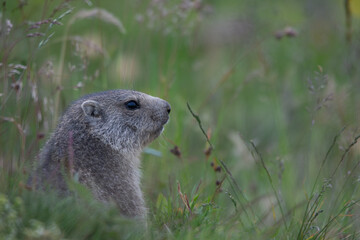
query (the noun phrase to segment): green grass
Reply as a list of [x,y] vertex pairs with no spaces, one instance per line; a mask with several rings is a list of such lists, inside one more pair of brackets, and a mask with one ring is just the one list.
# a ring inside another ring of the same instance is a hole
[[[200,5],[192,5],[180,0],[172,1],[8,1],[2,3],[0,18],[0,239],[305,239],[360,239],[359,203],[360,149],[358,142],[360,122],[359,17],[351,16],[351,43],[346,37],[347,28],[343,1],[328,2],[275,0],[270,2],[249,0],[239,1],[200,1]],[[114,206],[101,204],[91,199],[87,190],[75,184],[76,197],[60,198],[54,193],[31,192],[24,186],[29,174],[37,163],[37,154],[54,128],[58,118],[70,102],[87,93],[118,88],[133,89],[166,99],[172,106],[171,119],[164,133],[149,147],[161,152],[161,157],[148,151],[142,155],[143,182],[142,186],[149,211],[147,229],[139,229],[136,221],[122,217]],[[286,34],[288,25],[296,36],[276,39],[275,35]],[[170,151],[176,147],[181,152],[177,155]]]

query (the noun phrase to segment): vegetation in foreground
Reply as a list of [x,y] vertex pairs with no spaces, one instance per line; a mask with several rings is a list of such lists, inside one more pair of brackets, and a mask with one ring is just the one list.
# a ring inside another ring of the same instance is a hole
[[[249,0],[220,2],[199,0],[153,1],[73,1],[65,0],[5,1],[1,5],[0,20],[0,239],[240,239],[360,239],[359,202],[359,140],[360,82],[359,58],[360,54],[358,0],[329,2],[276,0],[269,2]],[[69,102],[87,93],[115,88],[133,89],[158,96],[170,102],[172,106],[171,120],[162,136],[143,153],[143,188],[149,210],[147,230],[139,228],[136,221],[121,217],[113,205],[103,205],[93,200],[88,191],[73,181],[74,197],[62,198],[51,192],[36,192],[25,187],[29,174],[38,163],[36,155],[56,124],[57,120]]]

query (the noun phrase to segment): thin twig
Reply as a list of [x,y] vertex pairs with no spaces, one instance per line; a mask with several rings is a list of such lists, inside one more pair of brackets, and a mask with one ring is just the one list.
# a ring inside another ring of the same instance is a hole
[[196,120],[197,121],[200,128],[202,132],[206,138],[206,139],[210,146],[214,149],[214,148],[210,140],[202,126],[201,121],[198,115],[195,114],[190,106],[189,102],[188,104],[187,102],[187,106],[189,110],[192,115]]

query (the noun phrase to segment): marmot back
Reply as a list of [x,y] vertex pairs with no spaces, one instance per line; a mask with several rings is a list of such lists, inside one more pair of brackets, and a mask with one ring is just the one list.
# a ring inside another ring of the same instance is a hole
[[103,201],[115,201],[123,214],[127,216],[145,218],[146,210],[140,186],[140,164],[139,155],[144,147],[160,135],[169,118],[170,108],[169,103],[159,98],[153,97],[143,93],[129,90],[112,90],[84,96],[71,104],[60,119],[57,128],[45,145],[39,155],[41,163],[30,183],[40,187],[49,186],[59,190],[63,193],[69,193],[64,174],[77,174],[80,182],[88,187],[96,198]]

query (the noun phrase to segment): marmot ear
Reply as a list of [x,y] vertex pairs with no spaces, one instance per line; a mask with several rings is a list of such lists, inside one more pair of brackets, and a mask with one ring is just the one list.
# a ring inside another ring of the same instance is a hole
[[85,100],[81,105],[83,111],[86,116],[94,117],[96,118],[100,117],[101,113],[101,108],[99,103],[93,100]]

